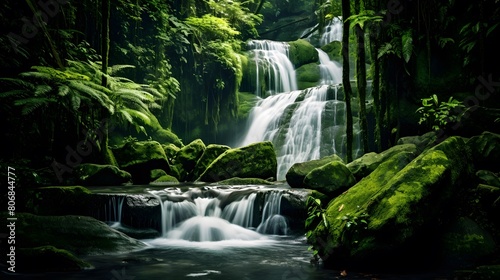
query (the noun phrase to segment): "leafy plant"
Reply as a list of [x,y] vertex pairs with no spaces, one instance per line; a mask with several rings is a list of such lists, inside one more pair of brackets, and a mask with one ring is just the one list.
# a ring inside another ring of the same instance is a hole
[[[323,208],[321,200],[312,196],[309,196],[306,202],[307,212],[308,215],[305,221],[306,237],[308,239],[313,238],[314,230],[320,223],[323,223],[324,227],[328,229],[328,221],[326,218],[326,209]],[[308,248],[313,253],[313,257],[317,262],[319,258],[318,255],[318,251],[313,245]]]
[[419,120],[419,124],[426,124],[430,126],[432,130],[437,131],[443,129],[450,124],[459,122],[463,114],[465,106],[460,102],[452,97],[449,98],[448,101],[439,101],[438,96],[435,94],[430,97],[422,99],[422,107],[420,107],[415,111],[421,115]]
[[[345,224],[346,229],[343,233],[343,237],[345,237],[345,232],[350,232],[351,234],[358,233],[360,229],[367,229],[368,222],[367,219],[369,215],[366,213],[362,213],[359,215],[355,215],[348,213],[341,217],[337,218],[346,222],[346,226]],[[354,238],[351,243],[358,243],[358,240]]]

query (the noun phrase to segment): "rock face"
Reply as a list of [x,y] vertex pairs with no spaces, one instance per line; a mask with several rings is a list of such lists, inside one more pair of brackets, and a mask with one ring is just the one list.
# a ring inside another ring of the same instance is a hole
[[332,161],[318,168],[314,169],[306,175],[303,183],[306,188],[316,190],[327,195],[334,196],[335,194],[339,194],[345,191],[354,185],[356,181],[350,170],[340,161]]
[[263,179],[276,178],[277,172],[277,163],[276,154],[272,143],[268,141],[263,142],[258,142],[239,148],[229,149],[215,159],[197,180],[197,181],[212,182],[220,181],[234,177],[247,178],[258,178]]
[[326,266],[341,267],[347,263],[351,266],[385,268],[422,264],[405,262],[419,254],[426,257],[420,259],[428,265],[433,263],[432,257],[438,254],[434,245],[430,240],[436,240],[434,235],[447,221],[446,214],[457,195],[464,190],[464,185],[473,172],[469,165],[470,155],[463,139],[458,137],[452,137],[423,153],[413,160],[414,152],[404,151],[395,154],[382,163],[369,175],[347,191],[330,202],[326,211],[327,227],[322,223],[317,223],[308,239],[318,251]]
[[81,164],[75,168],[75,171],[77,180],[77,184],[87,186],[116,186],[131,182],[131,174],[125,171],[121,170],[117,167],[112,165],[86,164]]
[[134,141],[125,143],[121,148],[113,150],[115,156],[120,168],[128,172],[132,175],[132,179],[135,184],[146,184],[150,182],[151,170],[158,169],[162,169],[168,173],[170,172],[170,167],[164,150],[161,144],[156,141],[141,141],[133,142]]
[[339,156],[335,155],[331,155],[317,160],[312,160],[307,162],[297,163],[293,164],[291,168],[288,171],[286,175],[286,180],[289,185],[293,188],[300,188],[305,187],[303,183],[305,178],[308,173],[315,169],[333,161],[344,162]]

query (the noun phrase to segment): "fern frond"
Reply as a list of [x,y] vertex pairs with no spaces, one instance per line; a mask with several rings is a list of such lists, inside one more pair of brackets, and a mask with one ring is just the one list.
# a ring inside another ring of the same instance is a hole
[[112,114],[114,113],[114,108],[113,103],[105,93],[101,91],[95,89],[85,84],[80,81],[69,81],[68,86],[69,86],[75,90],[76,90],[87,95],[92,99],[98,101],[101,106],[102,106]]
[[66,85],[61,85],[60,87],[59,85],[58,91],[58,95],[63,97],[67,95],[70,91],[70,88]]
[[22,115],[29,115],[31,114],[38,109],[44,107],[49,107],[47,106],[51,103],[55,103],[57,101],[56,100],[52,98],[40,97],[32,97],[30,98],[20,99],[15,101],[14,104],[17,106],[21,106],[22,108],[22,112],[21,110]]
[[4,84],[27,89],[34,89],[34,84],[30,82],[23,79],[15,78],[0,78],[0,84]]
[[34,94],[36,96],[41,96],[45,95],[53,90],[51,86],[42,84],[43,85],[38,85],[35,87]]
[[120,71],[124,69],[135,68],[135,66],[133,65],[114,65],[110,67],[109,68],[109,74],[111,75],[115,74]]

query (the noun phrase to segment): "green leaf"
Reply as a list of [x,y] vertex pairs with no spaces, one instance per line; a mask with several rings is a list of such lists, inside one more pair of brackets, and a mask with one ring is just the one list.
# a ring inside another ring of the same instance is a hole
[[413,40],[412,35],[410,30],[409,30],[405,32],[402,37],[402,55],[406,63],[408,63],[411,57],[413,49]]

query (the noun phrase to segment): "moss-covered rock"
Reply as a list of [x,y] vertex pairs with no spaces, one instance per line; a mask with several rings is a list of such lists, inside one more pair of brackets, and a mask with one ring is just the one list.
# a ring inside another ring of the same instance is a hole
[[[330,202],[326,212],[328,227],[320,222],[308,240],[317,248],[326,265],[332,267],[348,265],[352,267],[368,267],[381,269],[417,265],[429,265],[434,261],[432,257],[437,255],[435,244],[429,241],[429,237],[434,238],[442,224],[448,221],[447,211],[457,195],[461,193],[472,172],[470,165],[470,153],[462,138],[452,137],[423,153],[413,160],[414,152],[404,151],[395,154],[379,165],[373,172],[347,191]],[[407,259],[420,254],[429,256],[420,260],[424,263],[407,263]]]
[[248,178],[259,178],[263,179],[276,178],[277,172],[277,159],[273,144],[269,141],[259,142],[242,147],[227,150],[214,161],[210,165],[196,181],[215,182],[235,177]]
[[173,144],[163,144],[162,146],[168,159],[169,163],[172,163],[175,158],[177,154],[180,149],[179,147]]
[[77,271],[92,268],[92,265],[78,258],[70,252],[66,250],[57,248],[53,246],[48,245],[32,248],[20,248],[17,254],[17,266],[16,272],[27,273],[54,272],[66,272]]
[[337,161],[344,162],[339,156],[334,154],[317,160],[313,160],[305,162],[293,164],[291,168],[287,171],[286,176],[286,180],[289,185],[293,188],[300,188],[304,187],[303,183],[305,178],[308,173],[315,169],[333,161]]
[[238,119],[242,120],[246,120],[249,116],[250,112],[256,104],[258,100],[257,96],[253,93],[239,92],[238,95]]
[[155,170],[151,170],[150,182],[154,182],[155,181],[159,178],[163,176],[169,176],[164,170],[160,169],[153,169]]
[[76,177],[76,183],[80,185],[89,186],[115,186],[120,185],[131,182],[131,174],[125,171],[121,170],[117,167],[112,165],[86,164],[81,164],[74,169]]
[[177,135],[170,130],[166,129],[160,129],[153,132],[152,138],[157,141],[164,144],[172,144],[176,146],[181,147],[184,145]]
[[190,179],[188,180],[193,180],[199,177],[208,167],[214,160],[226,151],[230,149],[230,147],[225,145],[211,144],[209,144],[204,151],[202,155],[198,160],[193,170],[190,174],[188,178]]
[[135,184],[142,184],[150,182],[150,170],[159,169],[165,170],[168,174],[170,171],[170,167],[164,150],[161,144],[156,141],[131,141],[126,143],[121,147],[114,150],[114,153],[120,168],[128,172],[132,175],[132,179]]
[[180,149],[177,153],[175,160],[175,165],[180,172],[180,176],[179,181],[184,181],[189,179],[189,175],[193,170],[195,168],[196,164],[203,154],[206,148],[204,143],[201,139],[197,139]]
[[408,136],[398,139],[397,144],[397,145],[410,144],[414,144],[416,147],[418,152],[420,153],[435,145],[438,137],[437,133],[433,131],[421,135],[415,136]]
[[482,228],[476,223],[468,217],[461,217],[452,223],[447,231],[443,236],[443,256],[446,263],[455,267],[463,266],[477,261],[492,254],[495,250],[496,244],[490,233]]
[[295,67],[296,68],[309,63],[318,62],[319,58],[318,52],[313,45],[309,42],[303,39],[299,39],[295,41],[289,42],[289,56],[290,60]]
[[418,154],[417,148],[415,144],[400,144],[392,147],[380,153],[375,153],[373,152],[365,154],[361,157],[352,161],[346,165],[347,167],[358,181],[367,176],[376,169],[379,165],[395,155],[401,153],[412,154],[415,158]]
[[338,62],[342,61],[341,50],[342,46],[341,42],[337,41],[334,41],[332,42],[320,47],[322,50],[327,53],[330,59],[331,60],[338,61]]
[[243,178],[236,177],[224,180],[223,180],[216,183],[218,185],[273,185],[273,183],[268,181],[264,179],[256,178]]
[[317,63],[309,63],[303,65],[296,69],[296,71],[297,85],[299,90],[305,89],[316,86],[318,85],[321,79],[321,74],[319,66]]
[[154,180],[155,183],[179,183],[178,179],[176,177],[166,174]]
[[304,179],[303,183],[306,188],[316,190],[320,192],[330,196],[334,196],[343,192],[354,185],[356,181],[350,170],[346,167],[344,163],[340,161],[332,161],[322,166],[317,168],[316,168],[309,172]]
[[499,162],[500,156],[500,135],[486,131],[479,135],[471,138],[466,142],[472,151],[473,160],[475,165],[477,169],[481,169],[488,170],[496,172],[500,172],[500,166]]
[[[87,216],[75,216],[71,215],[61,216],[41,216],[25,213],[16,213],[16,244],[21,244],[26,248],[32,248],[42,246],[53,246],[57,248],[67,250],[77,255],[82,255],[103,254],[124,252],[134,250],[145,248],[145,244],[111,228],[103,222]],[[7,217],[7,213],[3,211],[0,215],[4,221]]]

